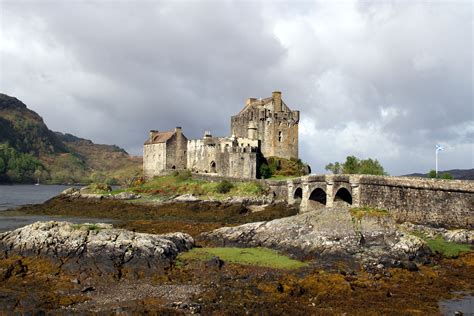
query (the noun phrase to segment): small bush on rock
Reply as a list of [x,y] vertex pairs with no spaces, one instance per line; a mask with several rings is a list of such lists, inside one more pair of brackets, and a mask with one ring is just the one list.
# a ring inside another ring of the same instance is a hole
[[222,193],[222,194],[230,192],[230,191],[234,186],[232,183],[226,180],[222,180],[216,187],[216,192],[218,193]]

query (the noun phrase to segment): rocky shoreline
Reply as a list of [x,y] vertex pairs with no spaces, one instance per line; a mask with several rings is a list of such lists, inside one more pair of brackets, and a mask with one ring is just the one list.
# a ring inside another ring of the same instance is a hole
[[[450,297],[455,290],[474,294],[474,256],[471,252],[454,259],[445,259],[430,251],[425,241],[417,235],[440,236],[447,240],[473,244],[473,231],[434,228],[406,223],[399,225],[389,216],[363,216],[355,219],[346,208],[330,208],[298,215],[297,210],[262,199],[232,199],[224,201],[206,201],[190,195],[180,196],[156,204],[136,203],[132,200],[84,196],[76,191],[63,194],[40,205],[21,208],[19,212],[30,214],[58,214],[72,216],[107,217],[120,220],[118,229],[108,224],[75,224],[60,222],[37,223],[0,235],[0,306],[0,311],[70,313],[120,313],[213,314],[260,313],[287,314],[290,310],[296,315],[321,314],[359,314],[404,312],[437,313],[437,300]],[[308,262],[308,267],[290,271],[227,263],[218,257],[202,260],[181,261],[178,254],[202,246],[268,247]],[[379,302],[377,306],[366,306],[367,300]]]

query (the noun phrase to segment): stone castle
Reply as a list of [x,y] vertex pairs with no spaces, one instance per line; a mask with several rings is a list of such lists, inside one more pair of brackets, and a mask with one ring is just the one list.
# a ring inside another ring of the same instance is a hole
[[299,111],[293,111],[283,102],[280,91],[274,91],[271,97],[262,99],[250,98],[246,100],[245,107],[236,115],[231,117],[231,137],[213,137],[210,132],[205,132],[203,139],[190,140],[184,135],[181,127],[176,127],[175,131],[161,132],[152,130],[144,146],[143,166],[144,176],[148,178],[166,173],[172,170],[180,170],[187,169],[197,173],[207,173],[223,176],[245,178],[259,178],[259,165],[269,157],[293,158],[298,159],[298,127],[300,115]]

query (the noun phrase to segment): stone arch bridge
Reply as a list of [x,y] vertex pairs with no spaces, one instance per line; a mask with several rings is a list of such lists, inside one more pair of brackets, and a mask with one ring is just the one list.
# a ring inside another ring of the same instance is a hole
[[287,180],[285,185],[281,186],[277,195],[292,205],[299,205],[300,212],[312,211],[322,207],[338,206],[361,207],[373,207],[387,210],[397,221],[410,221],[414,223],[448,227],[455,227],[474,228],[474,181],[448,180],[361,175],[310,175],[299,178]]

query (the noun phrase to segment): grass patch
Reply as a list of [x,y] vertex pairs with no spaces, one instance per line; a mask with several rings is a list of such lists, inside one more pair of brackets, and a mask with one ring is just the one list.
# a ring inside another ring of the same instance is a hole
[[307,264],[280,254],[274,250],[263,248],[224,248],[195,248],[188,252],[179,255],[178,260],[184,261],[193,260],[208,260],[216,256],[223,260],[224,262],[228,262],[236,264],[260,266],[281,269],[296,269],[307,266]]
[[71,226],[74,230],[78,230],[83,229],[89,231],[95,231],[97,232],[103,229],[98,225],[96,224],[75,224]]
[[411,234],[420,238],[424,240],[427,244],[427,245],[433,253],[437,253],[441,254],[444,258],[457,258],[461,253],[473,251],[470,245],[446,241],[442,236],[437,236],[434,238],[430,238],[422,233],[418,232],[413,232]]
[[359,220],[366,216],[371,217],[383,217],[390,216],[390,214],[387,210],[368,207],[358,207],[356,208],[351,208],[350,211],[351,216],[356,219]]
[[168,197],[185,194],[192,194],[196,196],[207,197],[217,199],[224,199],[228,197],[239,196],[258,196],[265,193],[266,190],[260,183],[252,181],[244,182],[231,182],[227,181],[217,182],[211,182],[193,179],[179,174],[156,177],[142,184],[140,184],[127,190],[144,195],[155,196]]

